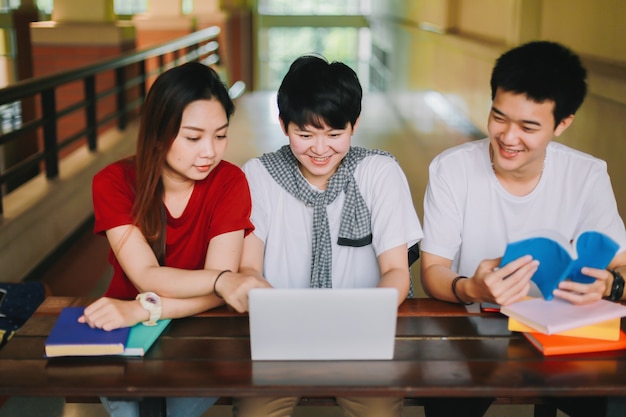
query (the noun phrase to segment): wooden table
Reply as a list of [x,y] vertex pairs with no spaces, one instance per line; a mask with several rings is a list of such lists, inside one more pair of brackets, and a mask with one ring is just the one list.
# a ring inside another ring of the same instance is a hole
[[43,358],[45,339],[62,307],[89,304],[89,298],[50,297],[0,352],[0,396],[94,397],[98,396],[121,397],[208,396],[216,397],[251,396],[386,396],[411,397],[485,397],[518,398],[607,396],[611,402],[607,415],[626,416],[626,352],[622,351],[545,358],[519,334],[508,331],[506,318],[497,313],[482,313],[457,305],[429,299],[408,299],[399,309],[394,360],[385,361],[251,361],[247,315],[221,308],[193,317],[173,321],[162,336],[144,358]]

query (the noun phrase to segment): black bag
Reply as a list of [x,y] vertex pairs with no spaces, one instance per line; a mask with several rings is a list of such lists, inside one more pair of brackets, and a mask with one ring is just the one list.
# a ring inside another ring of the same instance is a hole
[[45,287],[43,283],[34,281],[19,283],[0,283],[0,349],[13,335],[31,316],[38,307],[43,301],[46,295]]

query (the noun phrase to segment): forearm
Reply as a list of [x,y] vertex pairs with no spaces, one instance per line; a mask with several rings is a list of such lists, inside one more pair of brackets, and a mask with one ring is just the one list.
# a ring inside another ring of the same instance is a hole
[[186,270],[175,268],[155,266],[157,267],[148,268],[142,275],[140,280],[131,280],[140,292],[152,291],[163,297],[169,298],[184,299],[196,297],[207,296],[213,294],[215,280],[221,271],[209,269],[195,270]]
[[386,272],[382,275],[378,285],[378,287],[391,288],[396,288],[398,291],[398,305],[402,303],[407,297],[409,293],[410,289],[410,275],[407,270],[409,269],[395,268]]
[[239,269],[239,273],[243,275],[252,276],[260,279],[264,279],[262,272],[258,268],[249,266],[241,265]]
[[398,291],[398,305],[404,301],[408,295],[410,288],[410,276],[408,264],[407,249],[407,245],[403,244],[395,247],[384,252],[378,256],[378,260],[380,277],[378,287],[383,287],[396,288]]
[[[102,297],[97,300],[86,307],[83,316],[78,320],[88,324],[92,327],[108,330],[130,326],[150,320],[151,316],[150,309],[144,307],[139,300],[123,300],[106,297]],[[164,297],[160,297],[161,309],[161,313],[158,315],[160,319],[179,318],[197,314],[217,306],[224,302],[220,299],[212,295],[203,297],[195,297],[184,299],[175,299]]]
[[182,299],[164,297],[162,300],[162,318],[181,318],[195,315],[219,306],[224,304],[224,301],[218,297],[213,295]]
[[[161,312],[160,319],[173,319],[186,317],[201,313],[208,310],[223,304],[224,301],[214,296],[206,296],[204,297],[199,297],[183,299],[177,299],[173,298],[161,297]],[[133,310],[129,311],[130,317],[134,317],[130,325],[150,320],[150,314],[148,310],[142,307],[138,300],[131,304]]]
[[452,290],[452,284],[454,280],[458,275],[449,268],[439,264],[435,264],[422,269],[422,283],[425,290],[429,296],[440,300],[457,303],[461,301],[466,302],[472,301],[470,296],[466,291],[466,284],[468,284],[468,280],[462,279],[457,280],[455,287],[456,297]]
[[243,231],[238,231],[226,233],[216,236],[210,241],[202,269],[195,270],[176,268],[168,266],[160,266],[152,250],[139,230],[133,226],[122,226],[107,230],[107,237],[115,256],[129,279],[140,292],[153,291],[162,297],[175,298],[190,298],[209,295],[213,293],[215,281],[221,271],[228,270],[235,272],[238,270],[243,240]]

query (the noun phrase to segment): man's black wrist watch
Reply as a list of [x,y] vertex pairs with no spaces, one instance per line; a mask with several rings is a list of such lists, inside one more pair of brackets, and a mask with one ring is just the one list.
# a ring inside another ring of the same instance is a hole
[[607,269],[613,276],[613,282],[609,296],[605,298],[611,301],[621,301],[624,291],[625,281],[621,274],[617,270]]

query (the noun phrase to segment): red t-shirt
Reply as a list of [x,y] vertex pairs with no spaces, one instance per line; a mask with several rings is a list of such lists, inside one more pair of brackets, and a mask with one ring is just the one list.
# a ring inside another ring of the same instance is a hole
[[[203,181],[197,181],[186,208],[179,218],[174,218],[167,212],[166,245],[166,266],[191,270],[203,269],[209,242],[212,238],[221,234],[238,230],[244,230],[246,235],[255,229],[249,218],[251,213],[251,200],[248,185],[243,172],[236,166],[223,160]],[[134,191],[136,182],[135,165],[131,160],[126,159],[114,163],[106,167],[93,177],[92,191],[95,219],[94,232],[102,234],[107,230],[115,227],[134,223],[131,213],[135,195]],[[104,296],[122,299],[134,299],[138,292],[126,275],[111,250],[109,258],[114,270],[113,278]]]

